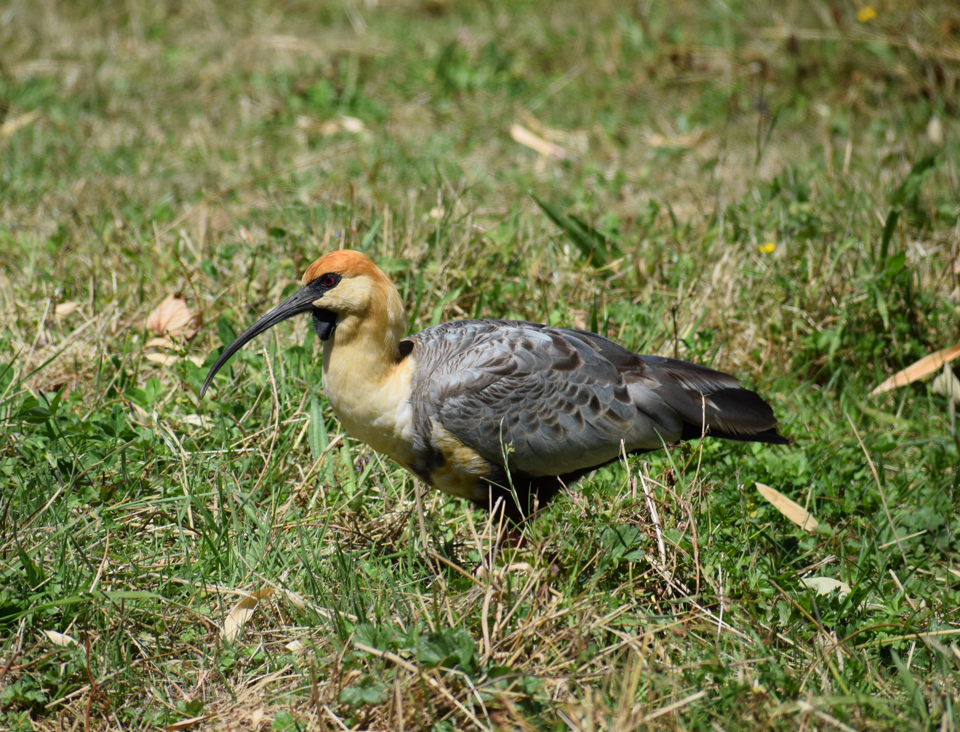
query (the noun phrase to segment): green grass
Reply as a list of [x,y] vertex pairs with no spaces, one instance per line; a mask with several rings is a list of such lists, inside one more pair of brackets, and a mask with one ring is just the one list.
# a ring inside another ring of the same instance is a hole
[[[945,402],[924,381],[872,398],[876,383],[927,354],[960,341],[959,12],[952,2],[876,4],[877,17],[859,22],[854,3],[369,2],[365,3],[13,3],[0,16],[0,475],[0,729],[147,729],[199,717],[196,728],[349,729],[957,729],[960,670],[960,456]],[[772,401],[792,448],[704,441],[599,471],[560,498],[533,524],[527,548],[499,553],[489,571],[472,572],[491,550],[493,529],[464,503],[427,491],[395,465],[344,435],[324,400],[317,343],[306,320],[284,324],[237,355],[202,405],[198,387],[222,345],[289,292],[312,259],[340,245],[365,250],[397,281],[414,329],[461,316],[512,317],[595,329],[638,351],[678,356],[733,372]],[[147,345],[146,315],[170,292],[182,292],[203,326],[171,349]],[[821,525],[803,532],[759,495],[759,481],[805,505]],[[563,148],[565,159],[544,158],[510,138],[518,123]],[[245,592],[263,599],[233,641],[220,632]],[[844,581],[851,592],[817,595],[805,581],[819,576]]]

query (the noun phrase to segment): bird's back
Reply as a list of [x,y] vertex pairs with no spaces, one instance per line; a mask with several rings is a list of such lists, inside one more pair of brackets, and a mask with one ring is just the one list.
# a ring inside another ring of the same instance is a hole
[[708,368],[672,359],[636,354],[597,334],[519,321],[467,320],[436,325],[410,337],[417,366],[411,390],[418,453],[424,456],[419,473],[429,475],[433,466],[449,461],[436,447],[438,433],[449,443],[449,436],[487,462],[535,477],[571,474],[612,461],[624,450],[630,452],[655,449],[703,433],[705,428],[720,437],[786,442],[774,432],[775,422],[771,408],[753,392],[742,389],[734,378]]

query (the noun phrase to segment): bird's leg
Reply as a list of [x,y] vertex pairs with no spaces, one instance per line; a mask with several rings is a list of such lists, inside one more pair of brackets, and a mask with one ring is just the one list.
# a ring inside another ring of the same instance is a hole
[[516,505],[515,497],[508,494],[496,498],[491,510],[493,524],[497,527],[496,550],[507,549],[521,549],[526,548],[527,544],[526,536],[522,529],[528,517],[524,517]]
[[493,542],[488,552],[484,551],[480,537],[470,519],[470,527],[477,544],[477,549],[481,556],[481,560],[474,568],[472,574],[479,577],[484,573],[491,570],[496,563],[496,556],[502,549],[524,549],[527,545],[527,540],[519,525],[509,514],[505,497],[491,495],[486,503],[477,502],[478,507],[490,511],[486,524],[485,536],[489,537],[493,534]]
[[505,523],[498,532],[497,545],[497,549],[508,549],[519,550],[527,548],[529,544],[526,534],[517,526],[509,523]]
[[508,523],[502,523],[499,527],[493,547],[488,558],[483,558],[474,568],[472,573],[475,577],[482,578],[488,572],[493,572],[496,558],[502,550],[522,550],[528,548],[530,544],[525,533],[515,526]]

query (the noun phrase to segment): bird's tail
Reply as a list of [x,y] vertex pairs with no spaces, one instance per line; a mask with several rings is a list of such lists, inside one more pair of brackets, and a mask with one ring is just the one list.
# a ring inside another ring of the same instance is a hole
[[659,383],[654,389],[667,405],[680,414],[684,422],[682,440],[695,439],[705,434],[725,439],[773,444],[791,444],[792,440],[779,434],[776,428],[777,422],[771,406],[756,393],[742,387],[733,376],[702,366],[660,356],[641,356],[649,376]]

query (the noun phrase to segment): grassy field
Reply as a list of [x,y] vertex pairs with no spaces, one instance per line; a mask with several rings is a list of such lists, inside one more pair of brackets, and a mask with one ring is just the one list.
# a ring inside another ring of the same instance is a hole
[[[873,398],[871,389],[896,371],[960,340],[960,8],[953,2],[692,2],[392,0],[334,3],[285,2],[8,0],[0,15],[0,729],[557,730],[958,729],[960,682],[960,448],[947,399],[923,380]],[[450,318],[508,317],[595,329],[640,352],[674,355],[732,372],[768,398],[795,445],[785,448],[704,440],[599,471],[563,495],[530,528],[527,546],[492,554],[494,530],[465,503],[427,490],[392,463],[343,435],[323,396],[319,352],[307,318],[287,322],[239,353],[202,404],[198,387],[222,345],[291,291],[311,260],[339,246],[363,250],[397,281],[415,330]],[[146,326],[149,313],[174,292],[197,317],[165,342]],[[801,530],[756,490],[759,481],[800,503],[820,524]]]

